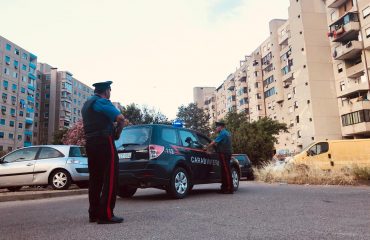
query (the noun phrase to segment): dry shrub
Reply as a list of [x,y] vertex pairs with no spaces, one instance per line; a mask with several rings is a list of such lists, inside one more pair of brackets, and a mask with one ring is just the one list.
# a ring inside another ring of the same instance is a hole
[[339,170],[324,171],[316,167],[309,167],[306,165],[298,165],[291,163],[281,165],[277,165],[273,163],[271,163],[259,169],[254,169],[257,180],[258,180],[270,183],[279,182],[283,182],[291,184],[301,184],[324,185],[357,185],[359,180],[366,180],[370,179],[370,168],[349,167]]

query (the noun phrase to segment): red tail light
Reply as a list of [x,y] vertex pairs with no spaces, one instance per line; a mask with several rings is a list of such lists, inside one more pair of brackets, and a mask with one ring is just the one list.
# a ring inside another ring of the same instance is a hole
[[150,160],[158,158],[164,151],[164,146],[156,145],[149,145],[149,158]]

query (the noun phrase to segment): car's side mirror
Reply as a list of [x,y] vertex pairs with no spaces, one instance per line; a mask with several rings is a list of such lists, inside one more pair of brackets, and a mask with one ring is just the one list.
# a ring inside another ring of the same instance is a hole
[[306,153],[307,156],[310,156],[310,152],[308,150]]

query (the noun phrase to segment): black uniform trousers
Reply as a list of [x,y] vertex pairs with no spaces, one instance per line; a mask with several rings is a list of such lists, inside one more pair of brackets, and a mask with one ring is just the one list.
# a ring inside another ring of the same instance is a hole
[[222,180],[221,191],[230,193],[234,192],[233,182],[231,174],[230,162],[231,160],[231,154],[223,153],[219,153],[221,170],[221,178]]
[[110,220],[114,216],[113,211],[115,206],[118,178],[118,156],[113,137],[111,136],[101,136],[97,137],[88,137],[86,143],[86,150],[88,158],[89,178],[89,212],[90,218],[96,218],[104,220]]

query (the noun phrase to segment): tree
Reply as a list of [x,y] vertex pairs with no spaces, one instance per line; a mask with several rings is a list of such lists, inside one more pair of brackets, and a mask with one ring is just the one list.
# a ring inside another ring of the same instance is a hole
[[267,162],[271,160],[274,152],[274,144],[278,142],[277,135],[282,131],[287,132],[287,128],[286,124],[273,120],[269,118],[263,118],[257,121],[252,122],[248,122],[245,114],[240,114],[233,112],[227,115],[225,119],[226,126],[230,131],[232,135],[232,139],[233,151],[236,153],[247,153],[250,158],[252,162],[255,166],[260,166]]
[[63,144],[63,138],[65,134],[66,134],[68,130],[67,128],[65,128],[55,131],[53,136],[53,140],[52,144],[56,145],[60,145]]
[[158,111],[153,108],[150,108],[146,106],[141,107],[141,108],[137,105],[133,103],[123,108],[122,113],[130,122],[130,123],[134,125],[141,124],[170,124],[167,117],[165,115]]
[[183,121],[186,128],[188,128],[202,133],[208,136],[210,135],[210,127],[209,122],[210,118],[209,114],[206,113],[194,103],[190,103],[187,107],[183,105],[178,108],[177,118]]
[[64,145],[74,145],[85,146],[86,143],[85,136],[83,128],[83,124],[82,120],[80,120],[77,122],[67,131],[62,140]]

